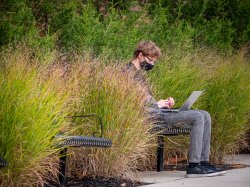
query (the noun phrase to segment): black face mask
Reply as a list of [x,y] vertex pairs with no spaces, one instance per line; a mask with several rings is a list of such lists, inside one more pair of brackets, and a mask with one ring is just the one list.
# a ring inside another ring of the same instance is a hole
[[146,71],[152,70],[153,69],[154,65],[151,64],[146,61],[142,61],[140,64],[141,69],[145,70]]

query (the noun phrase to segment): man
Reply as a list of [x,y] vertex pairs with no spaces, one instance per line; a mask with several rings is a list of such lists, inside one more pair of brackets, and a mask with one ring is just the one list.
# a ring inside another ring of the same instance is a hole
[[147,71],[152,70],[157,59],[161,56],[161,52],[154,42],[150,41],[141,41],[138,45],[134,53],[133,59],[128,65],[127,63],[126,69],[134,72],[134,78],[142,84],[146,89],[147,95],[146,102],[147,108],[149,115],[158,120],[164,122],[165,125],[170,125],[178,123],[184,123],[191,126],[191,130],[190,137],[189,160],[189,165],[186,171],[186,177],[196,177],[215,176],[220,175],[225,173],[225,171],[217,168],[209,163],[210,148],[211,128],[211,118],[209,113],[205,111],[201,110],[195,110],[181,111],[177,113],[169,112],[162,112],[161,108],[169,108],[173,107],[175,103],[172,97],[165,99],[160,100],[156,102],[152,95],[149,87],[146,81],[144,72]]

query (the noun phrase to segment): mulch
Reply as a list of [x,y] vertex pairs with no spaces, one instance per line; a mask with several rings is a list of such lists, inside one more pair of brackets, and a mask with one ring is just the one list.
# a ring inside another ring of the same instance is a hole
[[82,180],[76,181],[68,178],[67,187],[136,187],[149,184],[150,183],[144,183],[137,181],[133,181],[128,179],[118,178],[113,178],[97,177],[93,178],[89,177],[84,177]]
[[[67,178],[67,183],[66,187],[139,187],[139,186],[151,184],[152,183],[144,183],[139,181],[135,181],[128,179],[120,178],[116,178],[98,177],[94,177],[96,178],[90,177],[85,177],[81,179],[71,178]],[[43,185],[46,187],[60,187],[59,185],[52,181],[48,181],[48,184]]]

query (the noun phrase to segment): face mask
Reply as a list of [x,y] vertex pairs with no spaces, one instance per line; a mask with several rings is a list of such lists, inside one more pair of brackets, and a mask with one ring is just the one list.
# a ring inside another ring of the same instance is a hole
[[154,65],[151,64],[146,61],[142,61],[140,64],[141,69],[145,70],[146,71],[152,70],[153,69]]

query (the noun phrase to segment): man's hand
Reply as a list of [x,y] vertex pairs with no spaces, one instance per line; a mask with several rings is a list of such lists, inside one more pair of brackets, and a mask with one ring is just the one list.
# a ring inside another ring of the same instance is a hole
[[173,98],[172,97],[168,97],[167,99],[169,102],[169,108],[172,108],[175,104],[175,102]]
[[157,103],[159,108],[172,108],[170,107],[174,106],[175,102],[173,98],[171,97],[169,97],[165,100],[159,100]]

